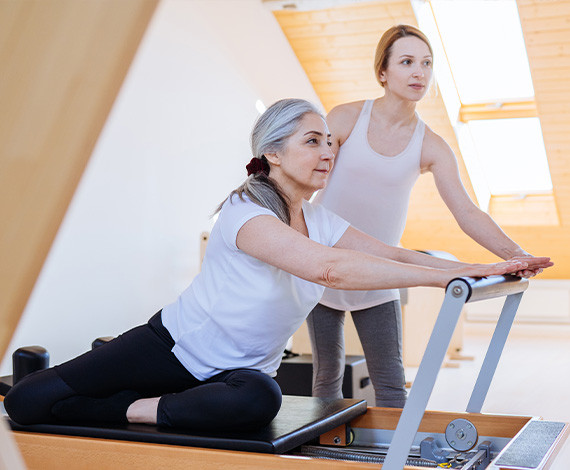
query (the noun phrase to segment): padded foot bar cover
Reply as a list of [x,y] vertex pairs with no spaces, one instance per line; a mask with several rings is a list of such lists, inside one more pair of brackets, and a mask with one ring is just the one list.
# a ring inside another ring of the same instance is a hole
[[255,432],[205,434],[176,429],[162,428],[148,425],[102,426],[36,425],[24,426],[8,421],[13,431],[65,435],[164,444],[278,454],[287,452],[318,437],[323,434],[366,413],[367,407],[366,401],[353,399],[326,400],[310,397],[284,396],[282,406],[277,416],[267,427]]
[[517,468],[534,469],[540,466],[548,455],[555,442],[560,439],[567,427],[566,423],[537,420],[528,423],[514,439],[508,447],[503,450],[503,451],[494,463],[501,468]]

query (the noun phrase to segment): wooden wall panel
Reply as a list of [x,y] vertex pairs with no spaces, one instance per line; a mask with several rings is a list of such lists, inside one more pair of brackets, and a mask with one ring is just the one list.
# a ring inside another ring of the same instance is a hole
[[554,195],[561,223],[560,227],[548,231],[543,238],[546,242],[542,252],[554,252],[553,257],[557,263],[558,278],[570,278],[570,250],[567,243],[570,238],[570,161],[568,157],[570,150],[570,93],[567,87],[561,86],[567,79],[570,61],[570,0],[517,0],[533,81],[538,111],[541,123],[554,189]]
[[2,108],[0,123],[0,218],[2,222],[0,240],[0,358],[4,354],[69,203],[154,10],[158,0],[25,0],[5,0],[0,3],[0,61],[2,68],[0,79],[0,101]]
[[[513,213],[506,213],[509,204],[501,206],[501,218],[510,224],[504,227],[506,233],[531,253],[550,255],[557,265],[543,273],[543,278],[570,278],[570,227],[570,92],[566,84],[566,77],[570,76],[570,0],[517,0],[535,88],[538,113],[541,121],[554,187],[554,199],[560,226],[536,226],[537,221],[527,224],[522,206],[513,204]],[[395,0],[361,3],[316,11],[274,11],[276,17],[327,111],[336,105],[344,102],[381,96],[382,92],[374,79],[372,65],[376,45],[382,33],[392,25],[400,23],[417,24],[409,0]],[[412,193],[407,225],[402,241],[405,246],[412,248],[444,249],[465,260],[490,262],[498,259],[479,246],[461,231],[438,195],[431,175],[422,175]],[[473,192],[458,146],[440,95],[432,93],[422,100],[417,109],[428,125],[448,142],[458,157],[461,177],[472,198]]]

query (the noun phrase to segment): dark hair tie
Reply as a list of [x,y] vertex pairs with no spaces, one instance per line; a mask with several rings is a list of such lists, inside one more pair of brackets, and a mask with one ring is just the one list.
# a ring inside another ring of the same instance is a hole
[[251,160],[246,166],[248,176],[254,174],[254,175],[260,172],[262,172],[268,175],[270,170],[269,164],[268,163],[264,156],[260,158],[253,157]]

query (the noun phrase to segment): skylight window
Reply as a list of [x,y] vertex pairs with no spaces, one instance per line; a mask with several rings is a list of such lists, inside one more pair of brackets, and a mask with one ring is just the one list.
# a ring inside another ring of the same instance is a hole
[[528,188],[533,188],[533,192],[548,192],[552,190],[552,184],[547,165],[543,165],[546,159],[540,123],[537,118],[522,118],[515,119],[477,120],[468,122],[469,128],[476,148],[482,162],[483,170],[491,193],[495,195],[507,194],[525,196],[528,192]]
[[515,0],[431,0],[433,10],[461,101],[464,105],[478,102],[511,101],[525,99],[535,96],[518,11]]
[[516,197],[552,192],[552,185],[540,123],[536,109],[531,75],[516,0],[412,0],[420,28],[425,31],[435,49],[435,71],[442,95],[457,135],[459,144],[480,206],[486,210],[491,197],[509,195]]

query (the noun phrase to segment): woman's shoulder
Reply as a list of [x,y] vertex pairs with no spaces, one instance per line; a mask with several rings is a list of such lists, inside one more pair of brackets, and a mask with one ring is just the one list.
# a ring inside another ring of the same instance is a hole
[[221,206],[217,220],[223,225],[231,225],[243,223],[242,220],[250,218],[252,214],[259,215],[269,213],[273,214],[271,211],[257,204],[249,198],[246,194],[242,193],[232,192]]
[[222,206],[222,211],[226,212],[241,213],[255,212],[268,213],[275,214],[271,210],[264,207],[259,204],[251,199],[247,194],[243,193],[232,192]]
[[448,164],[455,161],[455,154],[452,148],[445,140],[445,139],[435,132],[426,124],[424,138],[422,146],[422,154],[421,161],[422,171],[433,171],[435,167],[434,164],[441,163]]
[[342,145],[351,133],[356,123],[364,105],[365,101],[362,100],[338,105],[329,112],[327,116],[327,123],[332,134],[335,135],[338,141],[338,145]]
[[277,218],[277,216],[273,211],[261,206],[253,201],[245,194],[232,193],[224,203],[215,224],[223,239],[230,248],[237,249],[236,240],[238,232],[245,223],[256,216],[267,215]]
[[353,119],[356,120],[361,112],[365,102],[365,100],[361,100],[357,101],[351,102],[341,104],[336,106],[328,113],[327,118],[328,120],[330,117],[335,118]]
[[425,127],[424,142],[424,150],[440,151],[449,148],[449,146],[445,139],[431,129],[428,125],[424,123]]

